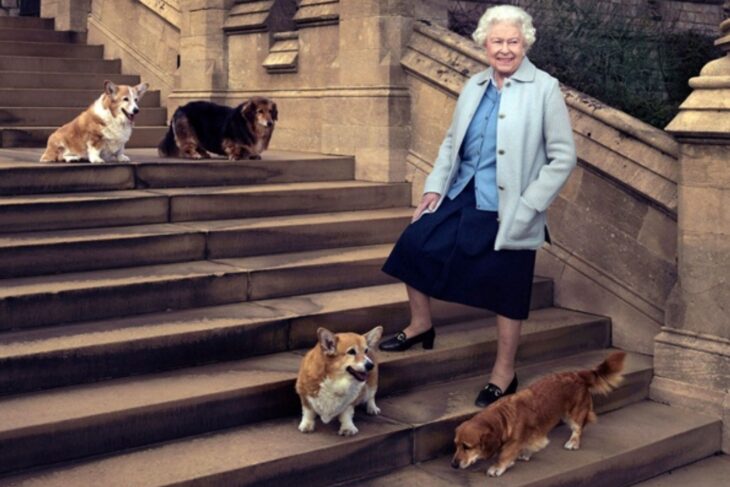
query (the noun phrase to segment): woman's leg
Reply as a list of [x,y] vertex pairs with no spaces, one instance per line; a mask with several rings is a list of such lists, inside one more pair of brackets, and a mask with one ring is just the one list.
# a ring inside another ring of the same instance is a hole
[[430,302],[430,298],[425,294],[411,287],[406,284],[406,288],[409,300],[409,304],[411,313],[411,320],[409,326],[403,330],[407,337],[414,337],[432,328]]
[[489,382],[499,386],[504,392],[510,384],[515,374],[514,368],[516,354],[518,347],[520,338],[522,321],[511,319],[497,314],[497,325],[498,335],[497,356],[491,374]]

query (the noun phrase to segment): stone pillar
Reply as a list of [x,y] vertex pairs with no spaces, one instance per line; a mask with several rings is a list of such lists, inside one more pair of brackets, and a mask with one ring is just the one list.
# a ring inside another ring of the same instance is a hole
[[55,30],[85,32],[87,29],[87,17],[91,10],[91,0],[41,0],[41,17],[46,18],[55,18]]
[[691,79],[689,83],[694,90],[681,106],[679,113],[666,128],[681,143],[678,210],[678,280],[667,301],[665,326],[655,340],[655,378],[652,385],[652,399],[692,408],[724,419],[723,450],[730,453],[730,419],[728,392],[730,388],[730,18],[721,23],[721,37],[715,43],[726,52],[725,57],[708,63],[697,77]]
[[171,114],[179,106],[193,99],[202,99],[224,103],[228,86],[227,38],[223,29],[225,21],[234,2],[233,0],[181,0],[180,63],[175,79],[175,89],[168,99],[168,113]]
[[327,120],[323,126],[322,148],[324,152],[356,155],[356,178],[375,181],[405,181],[405,163],[409,144],[410,128],[410,105],[405,73],[400,62],[412,30],[413,20],[413,0],[340,0],[339,47],[340,95],[327,98]]

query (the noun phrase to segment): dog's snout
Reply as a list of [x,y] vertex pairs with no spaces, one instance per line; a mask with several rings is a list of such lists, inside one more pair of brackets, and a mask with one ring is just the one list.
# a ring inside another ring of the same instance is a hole
[[451,462],[451,467],[455,469],[458,469],[460,466],[458,460],[455,458],[453,458]]
[[133,114],[137,114],[139,112],[139,108],[137,107],[136,106],[133,110]]
[[267,121],[266,125],[267,127],[271,127],[273,126],[273,122],[269,121]]
[[370,361],[368,361],[365,363],[365,367],[367,371],[371,371],[374,367],[374,363]]

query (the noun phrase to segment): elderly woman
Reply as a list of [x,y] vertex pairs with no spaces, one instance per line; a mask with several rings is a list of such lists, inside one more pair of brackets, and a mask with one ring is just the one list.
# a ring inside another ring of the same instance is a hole
[[403,232],[382,270],[406,283],[411,313],[410,324],[395,336],[381,343],[380,348],[386,351],[402,351],[419,342],[428,350],[434,346],[435,332],[431,322],[430,297],[491,310],[497,315],[498,345],[496,358],[487,387],[479,392],[475,404],[483,407],[516,390],[518,381],[513,367],[523,321],[528,318],[536,251],[547,240],[546,210],[563,186],[577,161],[569,116],[557,80],[534,66],[525,54],[536,38],[531,16],[519,7],[504,5],[487,9],[472,37],[485,49],[490,67],[469,79],[457,101],[452,122],[441,145],[433,170],[426,182],[423,196],[413,215],[412,223]]

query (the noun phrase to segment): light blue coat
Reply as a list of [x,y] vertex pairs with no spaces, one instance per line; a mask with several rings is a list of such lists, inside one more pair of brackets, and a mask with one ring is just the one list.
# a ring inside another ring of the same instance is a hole
[[[499,228],[495,243],[495,250],[508,249],[538,249],[545,241],[546,210],[562,188],[576,164],[576,151],[568,112],[557,80],[534,66],[526,56],[517,71],[503,83],[497,130],[497,181],[499,200]],[[425,184],[424,192],[434,192],[441,195],[436,208],[440,205],[457,175],[460,162],[459,151],[468,127],[492,77],[492,67],[469,78],[457,102],[452,122],[441,145],[434,167]]]

